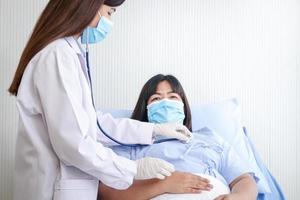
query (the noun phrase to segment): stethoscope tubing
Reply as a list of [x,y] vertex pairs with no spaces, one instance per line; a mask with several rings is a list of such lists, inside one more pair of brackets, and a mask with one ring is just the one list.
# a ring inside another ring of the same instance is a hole
[[[90,87],[91,97],[93,106],[96,113],[96,109],[94,99],[92,82],[90,69],[89,56],[88,39],[88,35],[87,37],[85,57],[86,55],[86,63],[87,71]],[[130,147],[136,147],[147,146],[149,145],[141,144],[131,144],[123,143],[119,141],[111,136],[103,129],[98,120],[98,117],[97,119],[97,126],[100,131],[108,138],[112,141],[120,145]],[[169,139],[164,139],[157,141],[153,142],[155,143],[159,143],[169,141],[177,140],[178,139],[171,138]]]

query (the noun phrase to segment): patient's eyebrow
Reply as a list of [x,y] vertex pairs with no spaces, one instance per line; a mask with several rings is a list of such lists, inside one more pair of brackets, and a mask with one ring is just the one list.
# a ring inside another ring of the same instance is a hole
[[[160,95],[165,94],[161,92],[156,92],[154,93]],[[167,92],[167,94],[169,94],[173,93],[178,94],[176,93],[172,90],[172,91]]]
[[173,94],[171,93],[177,94],[179,94],[173,91],[170,92],[167,93],[169,94]]

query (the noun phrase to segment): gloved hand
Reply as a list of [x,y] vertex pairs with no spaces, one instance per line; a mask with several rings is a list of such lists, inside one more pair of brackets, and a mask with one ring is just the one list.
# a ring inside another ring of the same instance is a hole
[[174,166],[171,164],[161,159],[149,157],[146,157],[135,161],[137,164],[137,173],[135,177],[136,180],[150,179],[154,178],[163,179],[166,177],[164,176],[170,176],[172,172],[176,171],[175,170]]
[[170,138],[175,138],[185,142],[189,142],[192,138],[193,135],[192,134],[189,130],[188,128],[181,124],[171,123],[166,123],[164,124],[155,124],[154,127],[154,136],[159,135],[161,135]]

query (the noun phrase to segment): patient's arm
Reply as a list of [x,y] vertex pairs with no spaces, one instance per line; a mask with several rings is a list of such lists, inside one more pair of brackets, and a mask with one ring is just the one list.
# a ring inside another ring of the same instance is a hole
[[256,200],[258,191],[257,190],[256,182],[255,181],[251,175],[247,173],[248,174],[244,174],[238,177],[229,185],[231,190],[231,193],[226,195],[221,195],[214,200]]
[[117,190],[109,187],[103,184],[100,184],[99,191],[101,195],[101,199],[108,200],[115,200],[119,199],[126,200],[136,200],[149,199],[161,194],[166,193],[199,193],[204,190],[210,190],[211,186],[208,180],[204,178],[188,173],[179,172],[175,172],[169,177],[164,180],[153,179],[149,180],[138,181],[134,181],[133,185],[126,190]]
[[99,191],[101,198],[101,200],[116,200],[120,199],[125,200],[134,200],[149,199],[153,197],[163,193],[163,188],[160,186],[161,182],[156,179],[153,179],[149,180],[144,180],[134,181],[134,182],[128,189],[124,190],[117,190],[109,187],[101,183],[99,187],[98,193]]

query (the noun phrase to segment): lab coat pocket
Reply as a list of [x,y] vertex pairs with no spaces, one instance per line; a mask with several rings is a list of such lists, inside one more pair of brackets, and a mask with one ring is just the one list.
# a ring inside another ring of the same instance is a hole
[[60,180],[55,183],[55,188],[53,200],[71,200],[69,199],[76,200],[93,200],[97,199],[98,185],[98,180],[78,179],[69,179],[67,180]]

